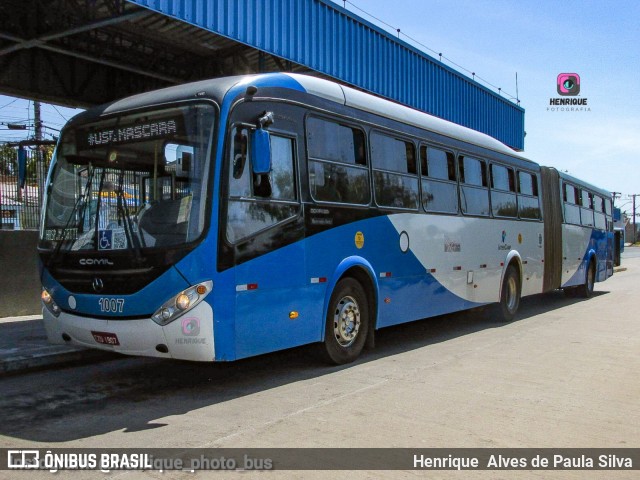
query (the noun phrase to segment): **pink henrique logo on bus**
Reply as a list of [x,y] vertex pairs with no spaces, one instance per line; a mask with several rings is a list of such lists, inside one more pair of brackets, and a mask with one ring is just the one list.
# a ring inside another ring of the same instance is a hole
[[182,327],[182,331],[183,335],[188,336],[195,336],[199,335],[200,331],[200,322],[198,318],[191,317],[187,318],[183,318],[181,323]]

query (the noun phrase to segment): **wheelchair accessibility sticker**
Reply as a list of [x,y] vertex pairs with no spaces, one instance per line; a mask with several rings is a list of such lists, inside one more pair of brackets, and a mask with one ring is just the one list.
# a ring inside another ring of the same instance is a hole
[[125,233],[123,228],[117,229],[99,230],[98,235],[98,249],[100,250],[127,249],[127,242]]
[[99,230],[98,242],[98,246],[99,250],[109,250],[113,248],[113,230]]

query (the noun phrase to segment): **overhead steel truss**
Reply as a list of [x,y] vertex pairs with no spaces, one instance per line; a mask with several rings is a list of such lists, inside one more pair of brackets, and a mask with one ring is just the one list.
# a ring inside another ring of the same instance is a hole
[[234,74],[284,70],[301,72],[309,69],[205,30],[145,9],[123,0],[3,0],[0,5],[0,93],[72,106],[86,107],[144,91],[195,80]]

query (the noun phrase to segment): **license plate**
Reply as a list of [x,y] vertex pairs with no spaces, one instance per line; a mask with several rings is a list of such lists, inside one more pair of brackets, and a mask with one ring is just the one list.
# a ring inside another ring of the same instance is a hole
[[111,345],[115,346],[120,345],[117,335],[113,333],[103,332],[91,331],[92,334],[95,341],[100,344]]

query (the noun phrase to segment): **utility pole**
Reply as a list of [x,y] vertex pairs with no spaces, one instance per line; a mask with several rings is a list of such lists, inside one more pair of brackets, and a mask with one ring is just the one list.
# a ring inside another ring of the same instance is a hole
[[611,192],[612,194],[614,206],[616,200],[622,196],[621,192],[617,192],[613,191],[615,192]]
[[633,205],[632,211],[633,213],[633,243],[635,244],[637,241],[637,237],[636,216],[636,197],[640,194],[633,194],[632,196],[631,194]]
[[[36,171],[38,190],[38,207],[41,207],[43,203],[44,183],[43,162],[41,147],[39,146],[35,148],[36,160]],[[34,135],[36,142],[41,142],[43,139],[41,112],[41,105],[39,101],[34,101]]]

